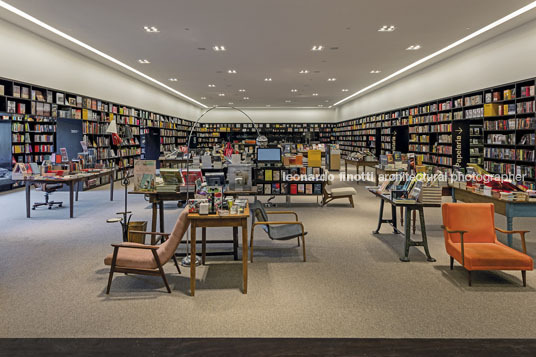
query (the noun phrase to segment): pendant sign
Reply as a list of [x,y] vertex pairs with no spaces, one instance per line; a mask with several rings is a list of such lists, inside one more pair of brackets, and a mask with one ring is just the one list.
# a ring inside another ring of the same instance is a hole
[[453,167],[460,168],[465,168],[469,162],[470,152],[469,121],[454,121],[452,126],[453,152],[452,157],[453,163]]

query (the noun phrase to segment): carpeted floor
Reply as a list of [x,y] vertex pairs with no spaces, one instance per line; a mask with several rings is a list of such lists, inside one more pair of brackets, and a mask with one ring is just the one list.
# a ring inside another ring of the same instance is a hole
[[[320,208],[314,198],[294,198],[292,207],[299,215],[309,233],[306,238],[308,262],[304,264],[296,242],[272,242],[259,230],[256,235],[255,263],[249,264],[249,290],[247,296],[241,293],[241,264],[229,257],[209,258],[207,266],[199,268],[196,297],[188,296],[189,272],[185,267],[181,276],[170,263],[165,266],[173,293],[166,293],[160,278],[116,275],[110,296],[104,294],[109,272],[102,259],[111,251],[110,244],[121,240],[119,225],[105,223],[124,205],[119,184],[114,202],[109,202],[107,187],[81,193],[80,200],[75,206],[75,219],[68,219],[68,208],[35,210],[31,219],[25,218],[24,194],[22,190],[0,194],[0,337],[362,337],[494,337],[535,338],[536,304],[536,272],[527,273],[528,287],[522,288],[520,272],[478,272],[473,275],[473,287],[467,287],[466,272],[458,265],[450,272],[440,229],[440,209],[427,209],[426,217],[431,253],[438,262],[427,262],[421,248],[411,248],[411,263],[402,263],[398,259],[403,250],[403,237],[391,234],[387,226],[379,236],[370,233],[376,226],[379,202],[364,189],[365,184],[335,183],[357,187],[356,209],[352,209],[345,201]],[[151,209],[141,196],[129,196],[129,209],[133,211],[135,220],[150,220]],[[169,201],[166,205],[166,229],[170,231],[179,211],[175,204]],[[208,239],[226,239],[232,235],[229,229],[208,229]],[[514,227],[534,230],[535,219],[516,219]],[[536,231],[527,236],[529,253],[536,254]],[[68,201],[68,192],[54,193],[54,199]],[[505,217],[497,216],[497,226],[505,227]],[[40,193],[33,191],[32,200],[41,199]]]

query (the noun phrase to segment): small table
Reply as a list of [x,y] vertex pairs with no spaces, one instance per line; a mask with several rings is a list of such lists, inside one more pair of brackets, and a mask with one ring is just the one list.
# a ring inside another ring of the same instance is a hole
[[405,169],[397,168],[385,168],[378,165],[376,165],[375,167],[374,165],[375,171],[375,183],[377,187],[379,184],[379,175],[382,174],[393,175],[391,174],[403,173],[407,171]]
[[[110,176],[110,201],[113,201],[114,179],[115,170],[108,169],[106,170],[102,170],[98,172],[83,174],[75,174],[69,177],[60,177],[30,176],[18,181],[22,181],[25,182],[26,208],[27,218],[31,218],[31,185],[36,183],[45,184],[67,184],[69,187],[69,206],[70,218],[74,218],[74,200],[78,201],[78,197],[80,184],[84,181],[106,176]],[[76,194],[75,191],[75,185],[76,187]]]
[[[439,203],[435,204],[411,203],[401,203],[395,202],[387,195],[378,193],[375,189],[369,189],[369,191],[377,197],[381,199],[378,225],[373,234],[378,234],[383,223],[388,223],[393,226],[395,234],[403,234],[397,229],[396,218],[396,207],[405,208],[405,232],[403,233],[405,237],[405,241],[404,256],[399,259],[404,262],[409,262],[409,248],[412,246],[420,246],[424,247],[425,253],[429,262],[435,262],[436,260],[431,257],[428,246],[425,224],[424,213],[424,207],[442,207]],[[411,211],[418,211],[421,230],[422,241],[415,241],[411,240]],[[391,204],[392,216],[391,220],[383,219],[384,202]]]
[[357,174],[359,174],[359,167],[363,167],[363,174],[367,173],[366,172],[366,167],[374,167],[380,163],[377,161],[368,161],[362,160],[350,159],[346,158],[348,159],[344,159],[345,163],[345,171],[346,179],[348,176],[348,163],[355,166],[356,168]]
[[[468,203],[493,203],[494,205],[495,212],[506,217],[507,221],[507,230],[513,230],[513,219],[516,217],[536,217],[536,202],[530,202],[508,201],[499,199],[494,197],[488,196],[452,186],[450,186],[452,190],[452,196],[453,202],[462,201]],[[512,234],[507,234],[507,243],[511,248],[513,240]]]
[[[233,227],[233,231],[241,226],[242,230],[242,262],[243,284],[243,293],[247,295],[247,276],[248,272],[247,268],[248,250],[248,242],[247,223],[250,212],[249,211],[249,206],[246,206],[244,213],[222,216],[217,214],[207,215],[201,215],[197,213],[192,213],[188,215],[191,223],[191,253],[192,257],[196,257],[196,228],[203,228],[203,237],[205,237],[207,227]],[[196,276],[196,266],[194,260],[190,266],[190,292],[191,296],[195,296]]]

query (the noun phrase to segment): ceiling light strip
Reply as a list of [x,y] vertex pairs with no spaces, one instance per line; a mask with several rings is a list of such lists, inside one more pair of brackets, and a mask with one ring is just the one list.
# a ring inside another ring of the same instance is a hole
[[333,104],[333,106],[336,106],[347,101],[352,98],[369,90],[421,64],[450,50],[504,23],[533,9],[536,8],[536,1],[531,3],[478,30],[459,40],[415,62],[374,83]]
[[5,2],[0,0],[0,7],[1,7],[45,29],[77,45],[86,49],[91,52],[100,56],[128,70],[150,81],[183,98],[204,108],[208,108],[209,107],[188,96],[147,75],[133,68],[111,56],[106,54],[71,36],[45,23]]

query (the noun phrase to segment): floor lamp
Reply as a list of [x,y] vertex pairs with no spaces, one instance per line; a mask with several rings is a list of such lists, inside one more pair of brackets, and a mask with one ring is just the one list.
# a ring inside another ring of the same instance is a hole
[[[198,124],[203,117],[211,111],[217,108],[226,108],[230,109],[235,110],[243,114],[251,122],[255,129],[257,133],[256,143],[257,147],[262,147],[267,145],[268,139],[260,133],[258,127],[249,115],[242,110],[238,108],[234,107],[220,107],[214,106],[204,111],[193,124],[188,137],[187,146],[186,173],[186,178],[189,179],[189,172],[191,155],[190,154],[190,146],[191,138]],[[181,260],[181,265],[186,266],[190,266],[192,257],[191,256],[189,233],[187,235],[187,252],[185,257]],[[190,197],[190,182],[185,182],[187,190],[187,204]],[[200,265],[200,259],[196,254],[195,261],[195,265]]]

